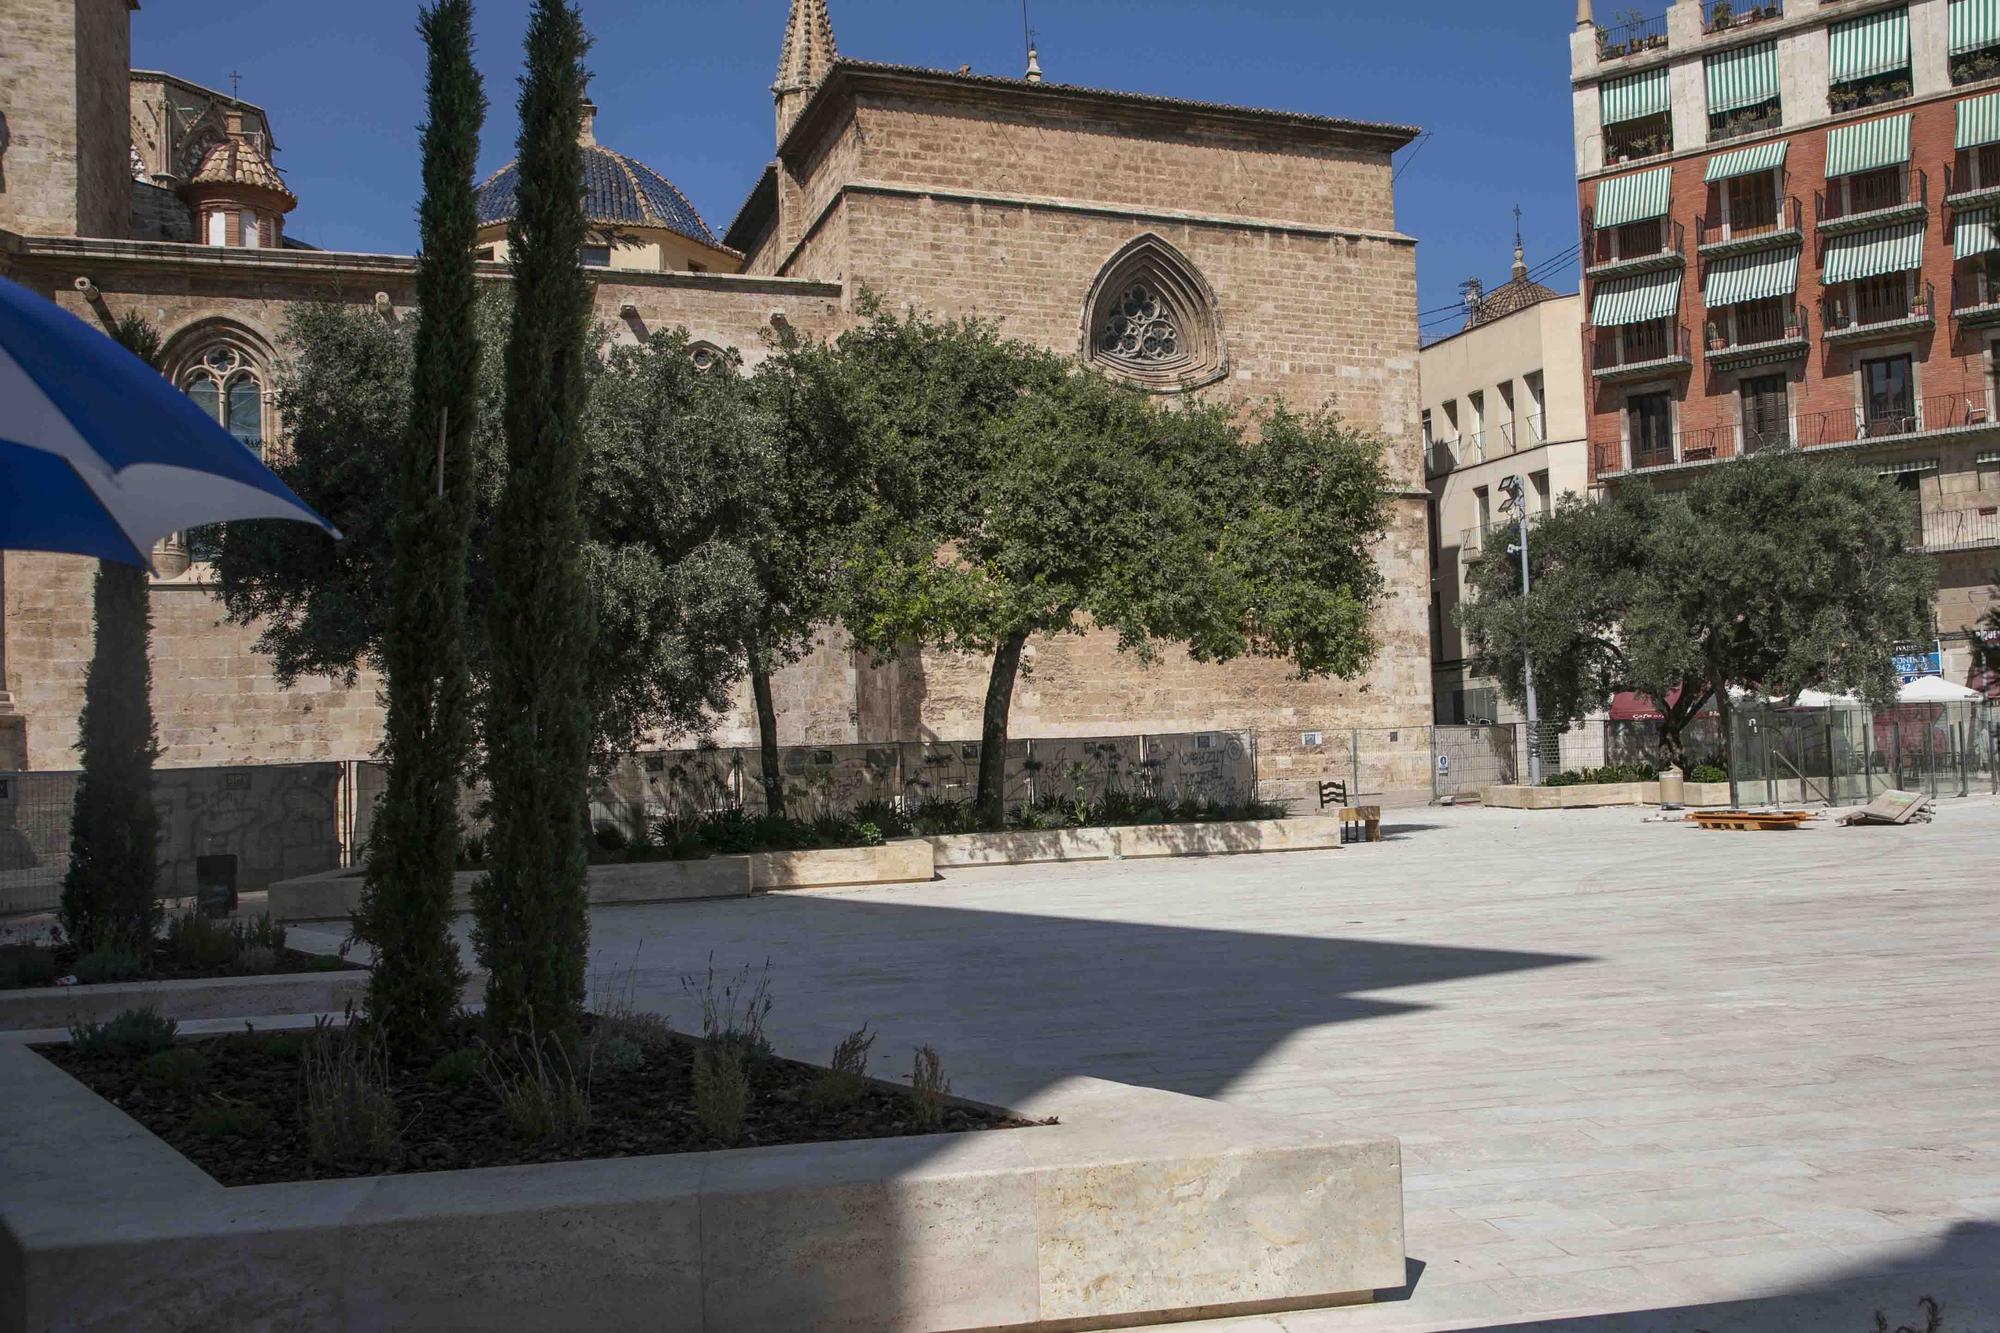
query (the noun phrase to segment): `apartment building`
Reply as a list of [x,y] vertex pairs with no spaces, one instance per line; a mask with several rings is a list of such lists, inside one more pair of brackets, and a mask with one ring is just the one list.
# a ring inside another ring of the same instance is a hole
[[1564,493],[1585,494],[1589,485],[1580,340],[1580,301],[1532,280],[1517,236],[1511,280],[1488,291],[1472,281],[1464,286],[1466,317],[1460,329],[1425,346],[1419,356],[1426,479],[1431,509],[1431,638],[1435,720],[1440,724],[1519,721],[1493,681],[1474,676],[1454,614],[1467,595],[1467,562],[1495,540],[1505,547],[1515,523],[1501,514],[1503,478],[1520,475],[1531,511],[1544,512]]
[[1892,477],[1919,499],[1911,538],[1938,558],[1937,643],[1948,679],[1973,679],[1973,625],[1991,604],[2000,553],[2000,422],[1996,422],[1995,343],[2000,340],[2000,0],[1762,0],[1680,0],[1660,15],[1601,26],[1580,0],[1571,46],[1575,141],[1585,276],[1583,348],[1591,484],[1611,488],[1640,477],[1666,481],[1756,450],[1784,445],[1832,452]]

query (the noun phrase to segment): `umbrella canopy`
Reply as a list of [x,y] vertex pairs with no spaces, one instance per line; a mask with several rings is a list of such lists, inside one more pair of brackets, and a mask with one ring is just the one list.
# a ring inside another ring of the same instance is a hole
[[1859,705],[1860,701],[1857,696],[1850,694],[1834,695],[1814,689],[1808,689],[1800,692],[1793,707],[1802,708],[1851,707]]
[[1903,703],[1955,703],[1979,700],[1982,696],[1974,690],[1948,682],[1935,675],[1925,675],[1902,686],[1898,692],[1898,702]]
[[221,520],[279,518],[310,522],[339,535],[327,521],[305,506],[255,455],[139,358],[51,302],[10,281],[0,278],[0,548],[66,552],[148,567],[153,546],[172,532]]

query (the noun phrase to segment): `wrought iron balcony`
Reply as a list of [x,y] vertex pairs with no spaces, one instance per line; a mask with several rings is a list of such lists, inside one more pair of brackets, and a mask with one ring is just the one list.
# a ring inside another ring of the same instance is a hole
[[1649,51],[1664,50],[1668,47],[1667,16],[1663,13],[1657,16],[1637,18],[1612,26],[1599,26],[1597,31],[1599,61],[1608,61],[1643,54]]
[[2000,505],[1980,506],[1921,512],[1918,530],[1918,543],[1926,552],[1944,552],[1970,550],[2000,546]]
[[[1715,462],[1738,454],[1740,441],[1734,423],[1693,428],[1651,436],[1639,436],[1623,441],[1599,441],[1593,448],[1594,475],[1601,478],[1655,471],[1684,465]],[[1759,431],[1750,442],[1754,449],[1790,443],[1789,431],[1782,422],[1770,432]]]
[[1952,317],[1962,325],[1969,327],[1983,327],[2000,324],[2000,281],[1982,270],[1958,275],[1953,278]]
[[1769,218],[1748,222],[1713,220],[1704,215],[1697,218],[1697,255],[1704,260],[1768,249],[1801,246],[1803,241],[1802,208],[1799,198],[1787,197]]
[[1458,451],[1459,441],[1456,437],[1429,440],[1425,446],[1425,459],[1427,474],[1433,476],[1451,472],[1458,464]]
[[1598,230],[1593,227],[1590,210],[1585,210],[1585,234],[1592,237],[1591,261],[1585,269],[1585,278],[1596,280],[1686,266],[1685,227],[1679,222],[1663,219],[1652,225],[1640,223]]
[[1909,170],[1902,173],[1896,186],[1857,186],[1851,181],[1848,189],[1836,193],[1829,189],[1815,193],[1816,231],[1821,237],[1865,230],[1902,221],[1923,219],[1928,216],[1928,176],[1923,170]]
[[1968,155],[1977,154],[1981,159],[1975,171],[1969,160],[1964,171],[1955,163],[1946,164],[1944,206],[1957,212],[2000,203],[2000,145],[1989,145],[1980,149],[1970,150]]
[[1546,443],[1544,418],[1538,414],[1522,417],[1518,426],[1513,422],[1502,422],[1499,427],[1500,434],[1509,452],[1536,447]]
[[1706,36],[1727,31],[1736,31],[1760,22],[1784,17],[1786,7],[1782,0],[1766,0],[1762,3],[1735,4],[1728,0],[1710,0],[1702,8],[1703,31]]
[[1601,382],[1642,378],[1651,375],[1680,373],[1692,368],[1692,353],[1687,326],[1660,321],[1623,326],[1621,339],[1616,328],[1599,329],[1587,343],[1591,374]]
[[1914,299],[1886,299],[1846,293],[1830,294],[1822,298],[1822,338],[1830,346],[1870,342],[1934,328],[1936,321],[1933,283],[1926,281]]
[[1992,415],[1984,391],[1933,395],[1896,404],[1875,404],[1849,409],[1802,415],[1795,419],[1794,425],[1798,446],[1808,449],[1827,446],[1895,443],[1944,434],[1987,430],[1993,426]]
[[1782,316],[1773,315],[1767,319],[1750,317],[1741,307],[1730,333],[1722,333],[1731,321],[1717,320],[1712,323],[1705,351],[1705,362],[1713,369],[1733,369],[1762,364],[1780,363],[1804,358],[1810,351],[1810,338],[1804,306],[1795,304],[1786,309]]

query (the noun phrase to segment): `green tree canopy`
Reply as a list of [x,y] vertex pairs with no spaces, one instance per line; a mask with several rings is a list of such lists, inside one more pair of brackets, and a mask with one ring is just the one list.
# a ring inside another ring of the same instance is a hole
[[1781,450],[1707,469],[1683,492],[1626,489],[1599,506],[1569,498],[1530,530],[1531,594],[1520,596],[1518,563],[1496,550],[1472,562],[1473,598],[1460,611],[1480,674],[1493,676],[1511,701],[1521,703],[1521,660],[1531,652],[1542,717],[1574,723],[1624,688],[1672,701],[1663,730],[1668,759],[1679,759],[1681,730],[1712,698],[1727,715],[1731,687],[1789,700],[1805,690],[1852,691],[1879,705],[1893,701],[1897,685],[1891,661],[1895,646],[1930,636],[1935,568],[1912,544],[1912,511],[1908,495],[1860,468]]

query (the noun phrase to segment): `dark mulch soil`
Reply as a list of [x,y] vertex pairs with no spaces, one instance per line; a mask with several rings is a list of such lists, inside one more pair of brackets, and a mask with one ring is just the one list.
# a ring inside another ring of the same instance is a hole
[[[808,1094],[825,1070],[772,1056],[749,1064],[750,1105],[740,1140],[730,1145],[709,1137],[696,1121],[692,1100],[692,1065],[700,1042],[675,1035],[648,1044],[642,1067],[623,1072],[598,1064],[590,1076],[591,1124],[574,1141],[554,1145],[522,1142],[511,1132],[495,1093],[481,1077],[460,1085],[432,1080],[430,1062],[390,1069],[389,1080],[401,1142],[392,1162],[328,1166],[312,1161],[302,1114],[301,1049],[308,1035],[293,1031],[181,1039],[174,1049],[200,1052],[199,1073],[169,1081],[142,1058],[53,1044],[34,1048],[170,1144],[224,1185],[242,1185],[887,1137],[1025,1127],[1033,1123],[961,1103],[946,1103],[941,1132],[917,1126],[908,1090],[870,1081],[851,1104],[829,1108]],[[476,1029],[468,1023],[462,1034],[469,1046]]]
[[[250,974],[234,963],[206,967],[189,965],[176,955],[161,941],[148,961],[144,974],[127,980],[102,984],[129,984],[134,981],[149,981],[358,970],[360,965],[332,956],[304,952],[286,947],[274,950],[275,958],[272,966]],[[16,952],[32,948],[53,957],[55,977],[73,975],[79,954],[76,946],[67,943],[56,945],[8,945],[4,949]],[[24,988],[22,981],[0,968],[0,990]],[[34,981],[37,987],[54,983],[44,981]]]

